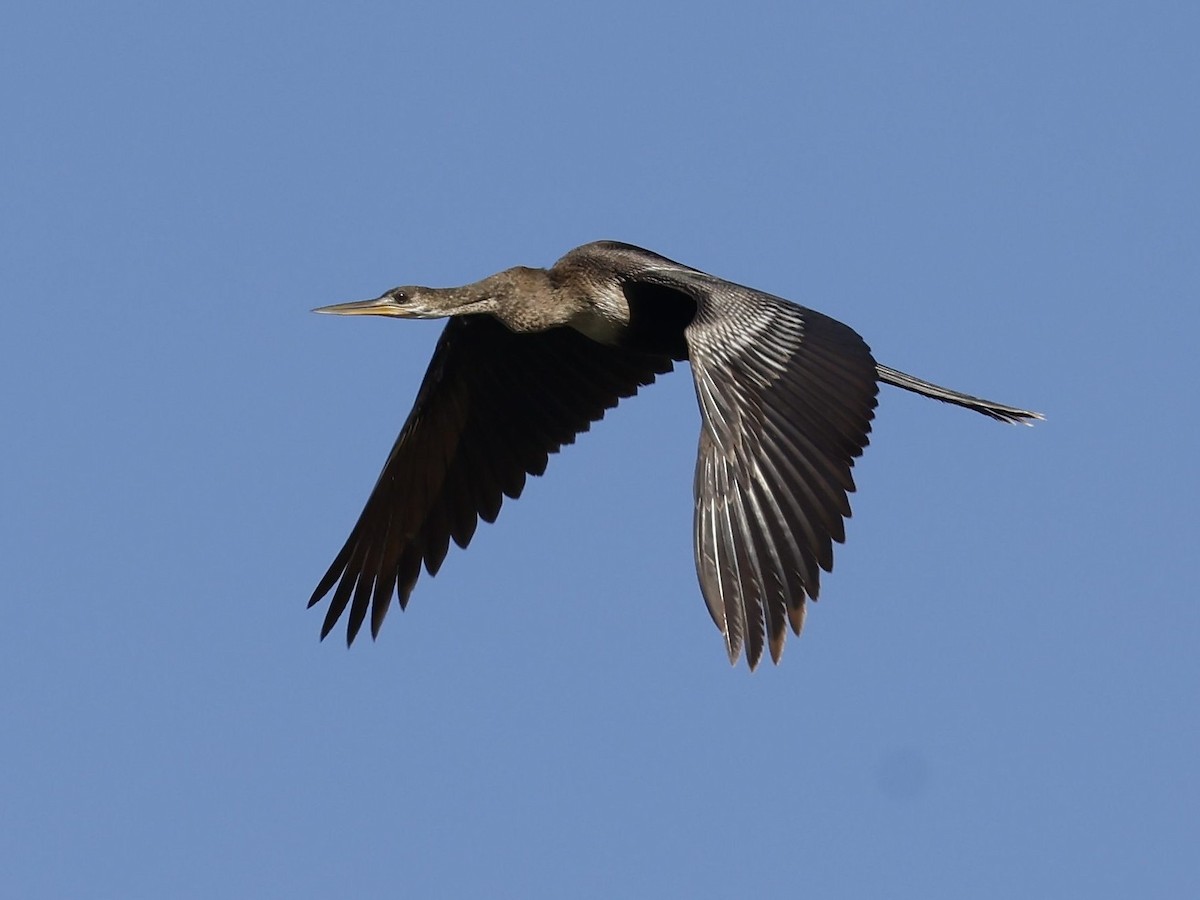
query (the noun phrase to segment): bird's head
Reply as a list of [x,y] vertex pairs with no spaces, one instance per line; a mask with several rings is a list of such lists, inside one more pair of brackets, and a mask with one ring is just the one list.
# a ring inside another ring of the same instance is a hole
[[343,315],[374,315],[405,318],[433,319],[468,314],[491,313],[511,295],[518,293],[522,283],[515,278],[511,269],[477,282],[459,287],[435,288],[413,285],[393,288],[375,299],[330,305],[314,309],[317,313]]
[[402,286],[391,289],[375,299],[334,304],[313,309],[316,313],[342,315],[373,315],[406,318],[439,318],[449,314],[454,310],[447,310],[444,304],[436,302],[440,298],[435,290],[418,286]]

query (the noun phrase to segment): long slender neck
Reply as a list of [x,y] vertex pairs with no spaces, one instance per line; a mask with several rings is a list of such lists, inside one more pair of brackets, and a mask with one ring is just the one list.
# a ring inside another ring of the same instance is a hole
[[512,330],[518,332],[540,331],[567,324],[585,305],[586,299],[555,284],[545,269],[519,267],[500,272],[474,283],[454,288],[422,288],[422,300],[448,315],[487,313],[499,319]]

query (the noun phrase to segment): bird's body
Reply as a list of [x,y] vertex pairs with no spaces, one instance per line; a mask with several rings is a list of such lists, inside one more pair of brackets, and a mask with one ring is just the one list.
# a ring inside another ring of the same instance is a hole
[[513,268],[460,288],[398,287],[374,300],[322,308],[321,312],[449,319],[410,414],[350,537],[314,593],[310,607],[334,590],[322,631],[324,638],[349,607],[347,641],[352,642],[370,611],[372,635],[377,634],[394,595],[404,608],[423,566],[436,575],[452,540],[466,548],[479,519],[495,521],[504,496],[518,498],[528,474],[542,475],[548,458],[618,402],[686,358],[691,363],[703,420],[695,478],[695,552],[702,593],[735,663],[743,648],[753,669],[766,646],[778,662],[788,625],[799,635],[808,598],[818,596],[820,570],[832,570],[832,543],[844,541],[843,519],[850,515],[851,467],[866,446],[880,381],[1014,423],[1040,418],[1038,414],[952,391],[877,364],[863,340],[849,327],[784,299],[719,279],[631,245],[600,241],[573,249],[549,269]]

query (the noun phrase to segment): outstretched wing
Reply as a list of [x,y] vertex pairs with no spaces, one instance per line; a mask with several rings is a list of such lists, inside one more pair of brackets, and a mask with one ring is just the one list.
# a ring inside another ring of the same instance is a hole
[[465,549],[480,520],[495,521],[505,496],[516,499],[522,492],[527,474],[542,475],[550,454],[570,443],[610,408],[673,367],[671,358],[601,345],[567,327],[517,335],[488,314],[453,318],[444,329],[412,410],[347,541],[308,602],[310,607],[335,590],[320,633],[324,639],[348,607],[347,642],[353,642],[370,608],[372,635],[377,635],[394,594],[405,608],[423,566],[434,576],[447,554],[450,539]]
[[695,553],[701,587],[711,615],[725,637],[731,662],[736,662],[743,645],[751,669],[761,660],[765,640],[776,663],[781,655],[788,622],[798,635],[803,623],[806,597],[817,598],[820,570],[832,570],[832,541],[844,541],[843,519],[850,516],[848,493],[855,490],[850,468],[866,446],[877,393],[876,366],[867,345],[852,329],[834,320],[774,296],[693,272],[671,272],[652,275],[690,294],[697,301],[697,313],[685,333],[703,420],[695,479]]

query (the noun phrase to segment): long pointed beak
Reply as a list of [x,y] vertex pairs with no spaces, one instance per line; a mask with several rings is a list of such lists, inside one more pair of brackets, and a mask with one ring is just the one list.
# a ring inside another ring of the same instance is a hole
[[336,304],[315,308],[313,312],[324,314],[345,315],[375,315],[392,316],[403,315],[403,308],[387,295],[374,299]]

